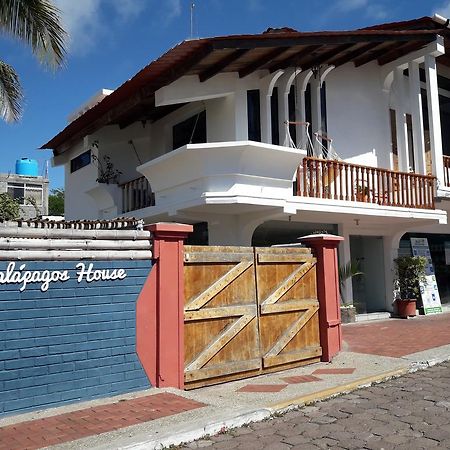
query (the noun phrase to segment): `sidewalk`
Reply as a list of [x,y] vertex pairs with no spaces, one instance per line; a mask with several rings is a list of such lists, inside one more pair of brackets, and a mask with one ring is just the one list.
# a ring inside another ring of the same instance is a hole
[[277,373],[184,392],[174,389],[153,389],[137,393],[0,419],[0,450],[36,449],[51,446],[55,449],[152,449],[197,439],[207,434],[216,434],[222,430],[267,418],[277,412],[346,391],[394,376],[450,358],[450,313],[437,316],[419,317],[412,320],[396,319],[344,326],[344,351],[329,364],[320,363]]

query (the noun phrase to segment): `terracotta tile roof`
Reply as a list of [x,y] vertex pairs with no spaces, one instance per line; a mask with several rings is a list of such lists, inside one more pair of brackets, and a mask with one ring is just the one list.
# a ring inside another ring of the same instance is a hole
[[153,61],[100,102],[73,121],[64,129],[41,147],[43,149],[53,149],[55,155],[63,153],[74,143],[108,124],[119,124],[122,128],[138,120],[155,121],[181,105],[159,107],[155,106],[155,91],[185,75],[198,75],[201,82],[220,72],[238,72],[241,78],[256,70],[265,69],[272,71],[289,67],[300,67],[304,70],[319,65],[329,64],[340,65],[353,61],[357,66],[373,61],[383,64],[424,46],[435,40],[439,30],[424,27],[430,18],[417,19],[424,29],[411,29],[406,21],[395,24],[385,24],[370,28],[350,31],[299,32],[290,28],[270,29],[261,34],[235,35],[184,41]]

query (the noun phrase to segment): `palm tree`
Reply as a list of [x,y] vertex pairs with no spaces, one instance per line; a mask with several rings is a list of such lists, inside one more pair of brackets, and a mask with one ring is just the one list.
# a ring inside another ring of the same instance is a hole
[[[42,64],[52,69],[56,69],[62,66],[64,62],[66,33],[60,24],[60,12],[51,0],[0,0],[0,30],[4,33],[24,42],[30,47],[35,55]],[[18,121],[22,114],[23,94],[18,75],[10,65],[0,60],[0,115],[2,119],[8,122]]]

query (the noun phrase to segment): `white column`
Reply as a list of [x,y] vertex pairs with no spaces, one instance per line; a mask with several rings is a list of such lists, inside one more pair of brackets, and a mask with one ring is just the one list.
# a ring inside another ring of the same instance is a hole
[[264,143],[272,144],[272,128],[271,105],[271,98],[275,84],[284,72],[280,70],[268,75],[261,79],[260,84],[260,104],[261,126],[261,141]]
[[[319,75],[318,75],[311,78],[310,82],[311,86],[311,109],[312,123],[311,125],[313,133],[323,134],[321,128],[322,122],[321,99],[321,84]],[[321,150],[318,143],[314,139],[313,144],[316,150],[316,154],[320,154]]]
[[[296,94],[297,98],[296,99],[297,103],[296,116],[298,122],[306,122],[305,92],[307,87],[308,82],[313,74],[312,69],[304,72],[297,76],[295,80],[295,84],[297,89]],[[304,144],[306,150],[307,137],[306,134],[306,127],[303,125],[297,125],[296,129],[298,145]]]
[[[338,248],[339,262],[339,266],[344,266],[351,261],[350,236],[348,231],[348,227],[346,227],[342,224],[338,224],[338,235],[344,237],[344,240]],[[353,301],[353,297],[352,278],[349,278],[346,282],[344,287],[343,294],[343,299],[346,303],[350,303]]]
[[243,141],[248,140],[248,125],[247,102],[247,90],[239,90],[235,92],[235,141]]
[[271,96],[267,94],[264,90],[260,89],[260,105],[261,127],[261,142],[271,144],[272,142],[271,112]]
[[295,70],[291,68],[286,70],[284,74],[279,78],[278,87],[279,118],[279,125],[280,145],[289,146],[289,139],[287,131],[287,124],[285,123],[289,121],[289,110],[288,97],[291,86],[297,74],[300,73],[299,70]]
[[406,97],[405,90],[403,70],[401,69],[396,69],[395,74],[395,85],[397,93],[397,99],[395,107],[396,116],[397,138],[399,171],[409,172],[409,158],[407,140],[407,130],[404,110],[405,98]]
[[432,158],[433,176],[434,174],[437,178],[439,186],[444,186],[444,171],[443,160],[442,141],[440,117],[439,101],[437,75],[436,61],[434,56],[426,56],[424,63],[426,75],[427,97],[430,135],[430,143]]
[[419,62],[413,61],[408,65],[409,73],[409,81],[410,95],[412,119],[414,151],[415,169],[415,173],[426,174],[425,149],[422,105],[422,101],[419,68]]
[[387,236],[383,236],[384,267],[385,275],[385,290],[386,294],[385,301],[385,306],[387,311],[393,311],[394,291],[395,268],[395,264],[394,260],[398,257],[398,252],[400,240],[403,235],[407,230],[400,231],[394,229],[394,234]]

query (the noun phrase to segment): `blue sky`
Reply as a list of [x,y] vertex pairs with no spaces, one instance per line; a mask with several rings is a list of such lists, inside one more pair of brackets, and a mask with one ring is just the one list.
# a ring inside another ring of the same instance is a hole
[[[47,159],[51,158],[51,152],[36,150],[66,126],[68,115],[102,88],[114,89],[166,50],[188,37],[190,32],[189,21],[190,0],[55,0],[62,11],[64,24],[71,38],[66,68],[54,74],[39,66],[28,49],[21,44],[3,37],[0,41],[0,54],[2,59],[15,67],[19,74],[25,91],[25,111],[22,120],[15,125],[0,123],[1,148],[0,173],[13,171],[16,158],[25,156],[37,159],[42,167]],[[450,17],[450,0],[334,0],[195,0],[195,35],[202,37],[246,33],[260,33],[268,27],[288,26],[303,31],[342,29],[351,29],[378,23],[410,19],[438,12]],[[50,168],[51,187],[63,187],[63,170]]]

